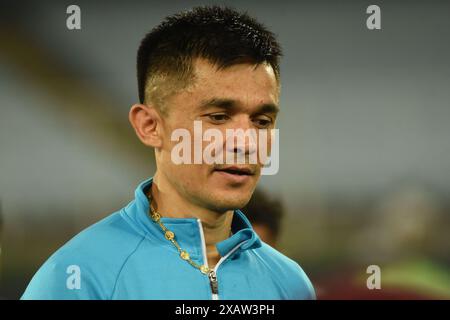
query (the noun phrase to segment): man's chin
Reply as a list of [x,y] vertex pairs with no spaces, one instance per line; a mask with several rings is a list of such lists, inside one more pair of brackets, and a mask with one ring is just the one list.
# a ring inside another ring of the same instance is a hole
[[216,197],[213,197],[216,199],[213,204],[213,207],[214,205],[216,211],[221,212],[225,212],[231,210],[241,209],[242,208],[249,202],[251,195],[245,196],[244,197],[242,193],[238,194],[228,194],[220,195]]

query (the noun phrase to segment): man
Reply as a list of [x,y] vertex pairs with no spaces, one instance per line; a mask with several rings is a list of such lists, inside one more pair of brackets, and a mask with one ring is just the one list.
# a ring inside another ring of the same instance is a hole
[[[315,297],[313,287],[299,265],[261,241],[240,209],[249,201],[260,175],[263,162],[260,158],[256,163],[234,164],[217,161],[209,162],[179,163],[174,152],[178,144],[172,137],[181,132],[195,135],[195,123],[201,123],[203,130],[213,129],[220,134],[232,129],[273,129],[279,107],[279,58],[281,50],[272,33],[247,15],[227,8],[203,7],[169,17],[152,31],[142,40],[137,59],[140,104],[133,105],[128,116],[138,137],[145,145],[154,148],[157,167],[154,177],[143,182],[136,188],[134,200],[124,208],[80,233],[54,254],[41,268],[34,277],[23,295],[22,299],[311,299]],[[248,139],[243,143],[234,144],[226,139],[212,154],[250,157],[257,151],[256,140]],[[202,142],[192,147],[204,151],[207,146]]]
[[254,230],[263,241],[273,247],[276,248],[280,236],[282,220],[284,215],[282,202],[277,199],[272,197],[262,190],[256,189],[253,193],[252,197],[245,207],[241,209],[245,214],[251,223]]

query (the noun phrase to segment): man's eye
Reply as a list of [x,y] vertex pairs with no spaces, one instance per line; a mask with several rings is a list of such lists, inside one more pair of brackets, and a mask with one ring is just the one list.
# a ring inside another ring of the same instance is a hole
[[271,119],[263,118],[258,118],[254,120],[254,122],[258,127],[265,128],[269,127],[272,123],[272,121]]
[[220,122],[220,123],[224,122],[230,118],[225,114],[211,114],[207,116],[214,122]]

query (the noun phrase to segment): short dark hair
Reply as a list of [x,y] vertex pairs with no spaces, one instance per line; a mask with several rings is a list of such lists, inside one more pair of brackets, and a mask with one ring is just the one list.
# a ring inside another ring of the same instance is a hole
[[280,46],[273,33],[246,13],[241,13],[228,7],[208,6],[204,7],[197,7],[189,11],[179,13],[168,17],[144,37],[138,50],[137,59],[137,70],[139,97],[141,103],[146,102],[146,90],[149,79],[165,79],[170,78],[184,84],[192,75],[192,61],[196,58],[204,58],[216,65],[219,69],[243,62],[248,62],[257,64],[266,63],[270,64],[279,82],[279,59],[282,54]]

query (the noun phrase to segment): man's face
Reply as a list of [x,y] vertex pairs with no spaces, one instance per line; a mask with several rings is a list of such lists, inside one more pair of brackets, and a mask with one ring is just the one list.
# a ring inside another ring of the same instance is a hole
[[[188,88],[172,96],[166,104],[167,114],[163,116],[163,143],[157,154],[157,163],[158,169],[176,189],[181,195],[197,205],[219,212],[223,212],[245,206],[251,197],[261,173],[261,160],[258,156],[257,163],[250,164],[249,156],[259,150],[259,139],[246,139],[244,144],[238,144],[238,140],[233,137],[227,139],[226,129],[253,129],[258,133],[262,129],[268,129],[267,149],[270,155],[270,129],[274,129],[278,106],[279,87],[272,68],[266,64],[257,65],[244,63],[219,70],[214,65],[203,59],[197,59],[194,63],[195,81]],[[199,143],[202,153],[208,145],[219,143],[224,162],[223,164],[207,164],[203,159],[201,164],[193,164],[195,150],[194,131],[194,121],[201,121],[202,133],[209,129],[217,129],[222,133],[223,141],[204,141]],[[191,137],[191,164],[175,164],[172,157],[172,149],[181,141],[171,141],[171,134],[178,129],[187,129]],[[246,158],[245,164],[227,163],[226,154],[234,156],[238,154]],[[233,146],[230,139],[234,142]]]

